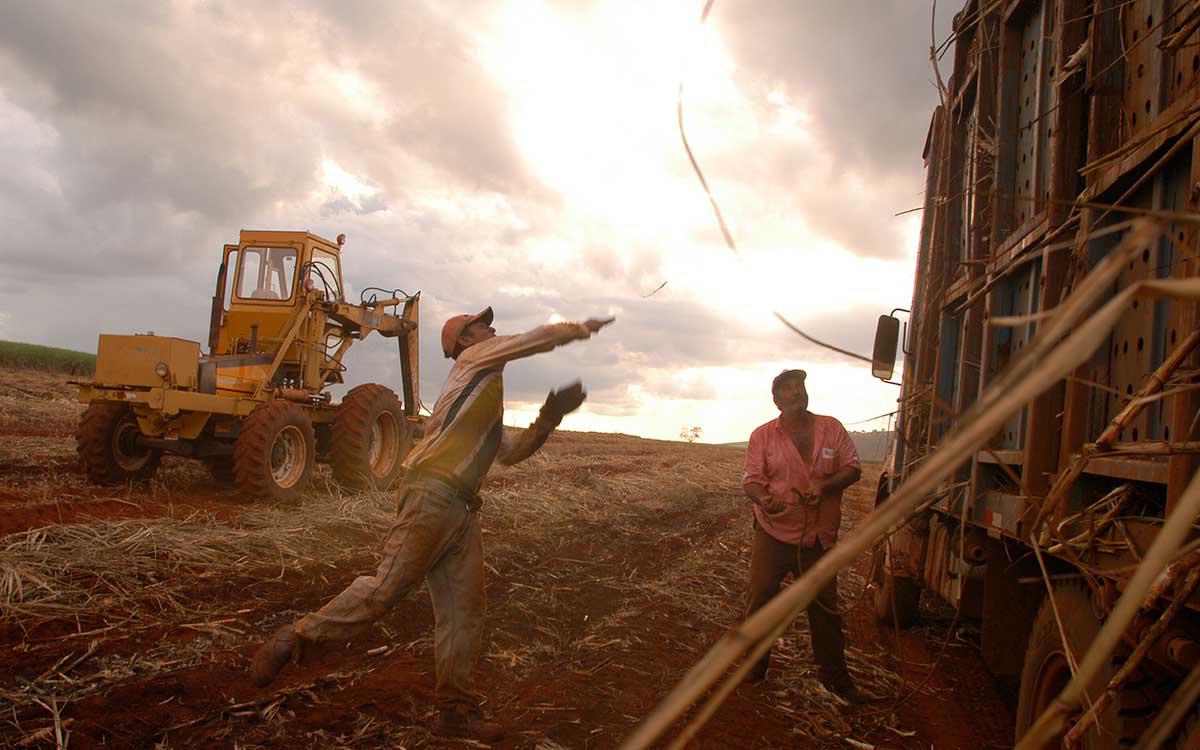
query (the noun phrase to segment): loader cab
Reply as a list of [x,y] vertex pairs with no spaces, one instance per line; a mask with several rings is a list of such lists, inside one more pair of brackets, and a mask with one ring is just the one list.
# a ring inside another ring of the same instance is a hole
[[238,244],[224,247],[213,303],[209,342],[212,355],[253,355],[274,350],[273,340],[278,340],[282,330],[310,289],[320,291],[325,300],[331,302],[344,301],[344,287],[340,265],[340,245],[307,232],[255,231],[242,230]]
[[237,272],[236,294],[239,300],[290,301],[292,297],[298,253],[294,247],[260,247],[252,246],[240,248]]

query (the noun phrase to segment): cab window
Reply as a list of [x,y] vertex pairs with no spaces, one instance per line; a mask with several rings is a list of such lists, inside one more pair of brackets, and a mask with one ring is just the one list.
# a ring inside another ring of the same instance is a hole
[[243,299],[262,300],[286,300],[291,298],[295,273],[297,254],[295,248],[285,247],[247,247],[242,250],[239,273],[238,296]]
[[330,301],[342,301],[341,277],[338,257],[334,254],[319,248],[314,248],[311,262],[308,266],[307,278],[312,280],[313,289],[326,291],[326,299]]
[[225,312],[229,311],[235,288],[235,274],[238,264],[239,250],[230,248],[225,265],[225,276],[223,288],[224,292],[224,298],[223,302]]

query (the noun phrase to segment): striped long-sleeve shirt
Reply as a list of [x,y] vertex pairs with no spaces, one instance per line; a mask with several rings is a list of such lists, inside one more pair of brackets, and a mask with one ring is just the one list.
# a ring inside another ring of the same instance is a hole
[[525,333],[511,336],[497,336],[469,347],[460,353],[426,423],[424,438],[414,447],[405,462],[408,471],[437,476],[468,492],[477,492],[485,475],[498,454],[507,447],[503,430],[503,367],[510,361],[548,351],[574,340],[589,338],[590,332],[584,325],[576,323],[559,323],[539,327]]

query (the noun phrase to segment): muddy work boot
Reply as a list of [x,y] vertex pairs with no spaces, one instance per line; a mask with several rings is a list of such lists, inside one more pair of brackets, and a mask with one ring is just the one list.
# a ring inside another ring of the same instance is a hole
[[444,737],[467,738],[485,742],[492,742],[503,738],[505,733],[500,724],[485,719],[477,709],[453,707],[441,709],[435,723],[435,732]]
[[865,694],[852,682],[847,681],[843,683],[833,684],[826,684],[826,688],[839,697],[851,705],[861,705],[870,701],[870,697]]
[[254,685],[261,688],[268,686],[292,659],[299,655],[300,639],[294,632],[292,624],[287,624],[276,630],[255,653],[250,670],[250,676]]
[[763,682],[767,678],[768,664],[760,662],[752,667],[743,678],[743,684],[753,685],[757,685]]

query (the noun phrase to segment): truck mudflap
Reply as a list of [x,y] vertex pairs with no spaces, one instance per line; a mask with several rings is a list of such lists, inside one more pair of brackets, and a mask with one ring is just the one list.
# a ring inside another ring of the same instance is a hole
[[929,522],[929,530],[925,548],[925,563],[921,572],[921,578],[925,586],[936,593],[941,599],[958,607],[968,616],[978,617],[982,607],[982,588],[983,570],[980,564],[986,559],[985,535],[982,531],[972,528],[962,529],[959,522],[935,513]]
[[877,558],[883,570],[898,578],[906,578],[921,581],[928,535],[928,523],[926,519],[918,518],[898,529],[890,538],[890,543],[882,543]]

